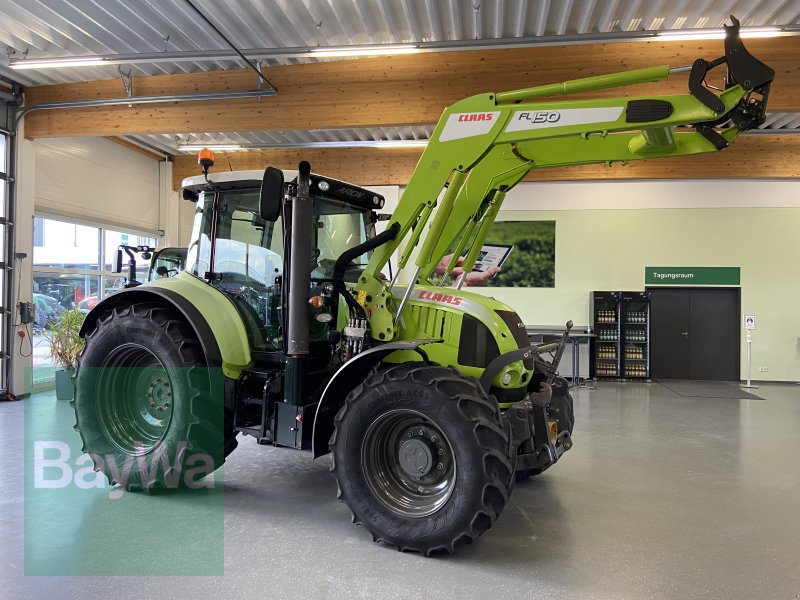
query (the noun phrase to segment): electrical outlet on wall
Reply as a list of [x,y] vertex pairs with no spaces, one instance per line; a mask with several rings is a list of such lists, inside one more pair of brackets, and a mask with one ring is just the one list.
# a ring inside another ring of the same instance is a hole
[[759,372],[768,372],[768,367],[759,367]]

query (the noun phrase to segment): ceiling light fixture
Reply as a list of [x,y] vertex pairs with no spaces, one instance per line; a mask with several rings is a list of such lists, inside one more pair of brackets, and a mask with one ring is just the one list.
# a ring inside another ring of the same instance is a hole
[[211,144],[207,145],[199,144],[189,144],[185,145],[179,145],[178,149],[183,151],[192,152],[198,152],[204,149],[210,150],[214,152],[221,152],[243,150],[242,146],[238,144]]
[[363,46],[320,48],[311,49],[309,54],[317,58],[332,57],[356,57],[377,56],[398,55],[419,53],[420,49],[416,46],[402,45],[367,45]]
[[[688,29],[684,30],[660,31],[657,34],[658,39],[667,40],[679,40],[683,41],[696,40],[704,40],[725,39],[725,33],[723,29]],[[777,27],[752,27],[750,28],[741,28],[740,33],[740,37],[744,39],[778,37],[784,33],[782,29]]]
[[50,68],[73,67],[102,66],[115,63],[102,57],[71,57],[69,58],[35,59],[12,60],[9,65],[10,68],[18,70],[33,69],[45,69]]
[[176,145],[178,151],[197,152],[204,148],[214,151],[223,151],[271,149],[306,148],[374,148],[391,149],[414,148],[425,148],[428,144],[428,140],[344,140],[340,141],[320,141],[273,143],[212,144],[205,145],[194,143]]
[[[28,59],[10,59],[9,67],[15,70],[61,68],[129,64],[151,64],[167,62],[237,60],[239,58],[227,51],[191,51],[187,52],[174,52],[83,56],[71,57],[59,57]],[[283,58],[326,58],[379,56],[412,54],[424,51],[420,47],[412,45],[375,45],[268,49],[245,50],[248,59]]]
[[371,147],[382,148],[398,148],[421,147],[427,147],[428,143],[428,140],[411,140],[405,141],[399,140],[401,141],[377,141],[373,143],[364,145],[370,145]]

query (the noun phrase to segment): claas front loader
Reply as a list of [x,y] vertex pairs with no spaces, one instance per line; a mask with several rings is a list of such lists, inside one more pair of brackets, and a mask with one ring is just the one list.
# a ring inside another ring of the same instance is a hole
[[[745,50],[736,20],[727,30],[724,56],[682,68],[655,67],[467,98],[445,109],[395,211],[381,216],[384,199],[369,190],[313,173],[307,162],[291,173],[270,167],[263,172],[206,173],[212,158],[204,157],[206,174],[184,181],[183,197],[197,204],[184,272],[111,295],[90,312],[81,333],[85,341],[77,372],[74,406],[83,447],[112,483],[140,491],[198,485],[236,448],[238,433],[254,436],[259,442],[312,451],[314,458],[329,454],[340,497],[374,539],[403,550],[429,554],[454,551],[489,530],[509,500],[515,477],[540,474],[573,446],[573,400],[556,367],[570,324],[559,342],[531,347],[523,322],[511,306],[455,286],[441,287],[438,266],[445,261],[448,273],[463,255],[463,271],[469,272],[508,191],[534,168],[660,158],[722,151],[741,133],[763,123],[773,71]],[[559,97],[659,80],[688,72],[688,94],[570,101]],[[705,84],[711,70],[720,67],[720,88]],[[392,255],[399,256],[392,275],[383,275]],[[402,285],[395,273],[411,274]]]

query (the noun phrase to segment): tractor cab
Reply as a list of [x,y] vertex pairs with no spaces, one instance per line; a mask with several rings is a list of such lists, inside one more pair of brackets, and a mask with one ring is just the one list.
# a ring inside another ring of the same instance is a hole
[[[321,354],[330,357],[329,331],[338,327],[338,295],[334,293],[333,276],[334,265],[344,251],[364,242],[375,235],[375,209],[383,208],[384,198],[368,190],[328,178],[312,175],[310,189],[312,217],[310,260],[304,266],[290,261],[288,234],[291,224],[291,200],[284,201],[283,180],[290,187],[296,182],[297,172],[272,170],[280,174],[281,189],[273,195],[270,207],[265,206],[261,194],[263,171],[244,171],[213,174],[208,182],[205,176],[190,177],[183,181],[183,197],[196,203],[195,213],[185,269],[225,293],[234,302],[246,324],[253,352],[275,352],[284,350],[283,325],[289,268],[306,268],[310,276],[309,331],[311,346],[319,345]],[[354,282],[371,257],[366,253],[348,264],[344,280]]]

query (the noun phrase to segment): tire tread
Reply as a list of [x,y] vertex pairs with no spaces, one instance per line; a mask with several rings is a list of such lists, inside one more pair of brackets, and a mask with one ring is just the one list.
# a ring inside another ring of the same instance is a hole
[[[143,303],[116,307],[99,316],[93,329],[85,334],[86,343],[77,356],[77,366],[73,381],[77,380],[87,358],[87,352],[94,337],[116,320],[129,318],[148,319],[157,327],[167,332],[169,338],[177,348],[183,362],[189,368],[187,380],[195,391],[188,397],[190,418],[187,425],[186,434],[187,445],[185,451],[211,456],[216,468],[222,465],[226,458],[237,446],[236,433],[232,427],[232,417],[224,407],[224,423],[219,424],[213,403],[204,402],[202,396],[197,390],[199,385],[208,385],[207,377],[201,373],[206,367],[206,362],[200,345],[192,329],[175,310],[159,304]],[[176,460],[171,460],[169,469],[165,472],[159,469],[149,469],[155,476],[148,481],[128,480],[125,487],[129,491],[154,491],[166,488],[162,479],[168,479],[176,464]],[[79,410],[75,410],[76,420],[74,429],[80,434],[83,452],[91,453],[92,440],[87,440],[80,422]],[[221,451],[202,447],[198,440],[216,440],[223,439]],[[94,468],[104,472],[112,485],[118,483],[95,461],[93,455]],[[69,403],[75,409],[76,398]],[[231,427],[227,426],[230,418]]]

